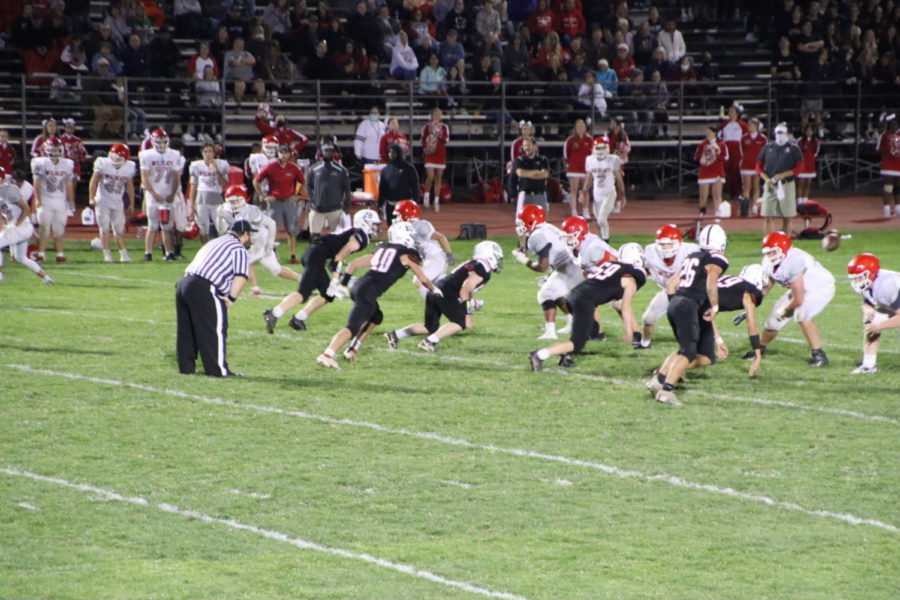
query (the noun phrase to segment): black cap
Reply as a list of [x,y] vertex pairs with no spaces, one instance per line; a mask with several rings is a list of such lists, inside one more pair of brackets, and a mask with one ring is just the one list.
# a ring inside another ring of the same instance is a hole
[[292,150],[290,146],[286,144],[280,144],[277,150],[280,154],[280,152],[292,152]]
[[253,228],[250,222],[243,220],[236,220],[232,225],[230,229],[234,232],[241,234],[255,232],[259,231]]

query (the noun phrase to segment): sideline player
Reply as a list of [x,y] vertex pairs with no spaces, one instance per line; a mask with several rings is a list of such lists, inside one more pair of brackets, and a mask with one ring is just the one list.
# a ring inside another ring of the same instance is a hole
[[[421,267],[429,280],[436,281],[446,274],[448,267],[452,266],[455,262],[451,247],[445,235],[437,231],[430,222],[421,218],[421,208],[412,200],[401,200],[394,208],[394,221],[409,222],[416,234],[416,243],[423,260]],[[413,281],[421,296],[425,298],[427,291],[418,278]]]
[[[570,291],[584,279],[582,274],[571,253],[565,240],[565,234],[558,228],[546,222],[546,213],[539,205],[528,204],[518,213],[516,223],[516,232],[520,239],[526,239],[526,248],[536,256],[536,261],[531,261],[523,250],[517,249],[513,251],[513,257],[528,268],[539,273],[545,273],[548,269],[552,269],[550,275],[545,278],[537,294],[537,301],[543,310],[544,318],[544,331],[537,339],[557,339],[557,333],[568,333],[572,330],[572,317],[565,299]],[[555,322],[557,306],[567,315],[567,325],[557,332]]]
[[625,331],[622,340],[630,344],[633,339],[633,319],[632,299],[634,295],[646,282],[646,274],[643,268],[642,250],[639,244],[629,243],[620,248],[619,259],[605,262],[595,267],[586,274],[586,279],[572,289],[567,300],[574,318],[570,340],[557,343],[529,354],[529,360],[532,371],[542,371],[543,362],[552,356],[562,355],[558,365],[566,367],[573,367],[572,354],[581,352],[589,339],[599,331],[599,325],[594,318],[595,309],[600,305],[619,300],[623,303],[621,308]]
[[882,330],[900,328],[900,273],[881,268],[879,259],[871,254],[860,254],[853,258],[848,265],[848,276],[852,289],[863,297],[862,309],[864,321],[864,335],[862,363],[851,374],[873,374],[877,372],[876,362]]
[[[311,243],[302,257],[301,261],[305,269],[299,281],[298,291],[287,295],[277,306],[262,313],[269,334],[273,334],[278,319],[299,304],[308,300],[307,305],[289,320],[289,326],[296,331],[305,331],[307,327],[306,322],[312,314],[327,303],[332,302],[336,297],[331,293],[333,280],[328,267],[329,260],[335,264],[335,273],[339,278],[343,273],[343,262],[350,254],[363,250],[379,233],[381,222],[377,212],[371,209],[363,209],[353,215],[353,227],[338,233],[331,233],[319,237]],[[314,290],[319,290],[319,297],[311,297]]]
[[670,279],[666,290],[673,296],[667,308],[667,315],[679,345],[678,349],[667,357],[657,372],[646,384],[658,402],[678,407],[684,404],[674,395],[674,387],[687,369],[712,365],[717,357],[726,359],[728,352],[723,340],[716,335],[715,317],[719,310],[717,281],[729,265],[724,253],[728,238],[720,225],[705,225],[698,237],[700,250],[691,254],[683,263],[681,271]]
[[[781,231],[768,234],[762,241],[763,266],[766,274],[771,280],[765,292],[775,283],[790,289],[775,304],[766,322],[761,342],[761,350],[764,355],[768,346],[777,336],[780,331],[792,318],[798,323],[811,349],[811,359],[807,362],[814,367],[828,366],[829,361],[821,345],[821,340],[817,326],[812,319],[828,305],[835,295],[835,280],[832,274],[808,253],[793,246],[790,236]],[[752,358],[753,349],[743,357]]]
[[44,155],[32,159],[31,166],[34,184],[34,205],[39,225],[39,245],[37,255],[38,263],[44,260],[47,243],[51,235],[53,236],[57,262],[66,262],[64,251],[64,236],[69,213],[75,213],[75,182],[77,178],[74,169],[74,161],[63,157],[63,145],[57,137],[50,137],[40,146]]
[[151,148],[140,151],[139,156],[141,183],[144,189],[144,200],[148,223],[145,239],[145,261],[152,261],[153,257],[152,253],[157,231],[162,231],[162,235],[166,261],[176,261],[173,233],[176,226],[176,220],[180,220],[180,213],[175,204],[179,199],[181,183],[180,178],[186,161],[180,152],[169,147],[169,136],[163,129],[154,129],[150,135]]
[[598,225],[600,238],[608,243],[610,236],[609,215],[617,203],[623,207],[625,203],[625,194],[622,173],[622,162],[618,155],[610,154],[609,147],[609,138],[602,136],[595,139],[592,154],[586,158],[585,163],[586,178],[584,184],[583,194],[588,195],[593,193],[593,209]]
[[[493,273],[499,273],[502,267],[503,252],[501,247],[493,241],[482,241],[475,246],[472,259],[461,264],[437,284],[443,295],[427,294],[425,304],[424,323],[418,323],[385,333],[384,336],[392,350],[398,347],[398,340],[413,336],[428,335],[417,345],[422,351],[435,352],[439,343],[444,339],[464,330],[471,328],[475,309],[475,294],[488,283]],[[439,326],[441,316],[445,316],[449,322]]]
[[[189,171],[191,186],[190,199],[191,211],[198,226],[201,242],[205,243],[211,238],[211,231],[218,208],[223,204],[223,190],[228,184],[227,174],[229,166],[226,160],[215,158],[215,149],[212,143],[205,143],[201,150],[201,159],[192,161],[189,166]],[[228,229],[218,230],[223,234]]]
[[[126,214],[133,214],[135,207],[135,195],[134,178],[137,172],[137,167],[130,159],[130,151],[127,145],[118,143],[111,146],[106,157],[98,157],[94,162],[93,173],[89,182],[89,204],[96,207],[98,228],[103,250],[104,262],[113,262],[109,241],[109,236],[111,232],[118,246],[120,263],[132,262],[125,245],[124,237]],[[127,207],[123,201],[126,193],[128,198]]]
[[655,242],[647,245],[644,251],[645,265],[651,279],[659,286],[660,290],[649,303],[642,316],[643,327],[640,342],[634,345],[635,349],[647,349],[651,347],[653,331],[658,320],[666,314],[669,303],[669,296],[666,291],[667,285],[673,276],[680,272],[685,259],[690,255],[700,250],[699,246],[693,243],[684,243],[682,233],[675,224],[665,224],[656,231]]
[[411,224],[397,221],[388,230],[388,243],[379,243],[375,252],[353,260],[340,278],[340,282],[334,281],[329,288],[334,296],[344,296],[348,294],[347,286],[353,273],[360,268],[370,267],[368,271],[354,286],[352,294],[354,304],[348,316],[347,325],[335,334],[325,351],[317,357],[316,362],[322,366],[339,370],[340,366],[334,359],[335,354],[349,341],[350,345],[344,353],[344,358],[349,361],[355,361],[362,343],[375,327],[384,320],[377,300],[410,269],[437,298],[443,297],[443,292],[429,280],[419,266],[420,257],[416,248],[415,235]]
[[51,284],[55,282],[43,271],[38,263],[28,257],[27,249],[28,243],[34,232],[34,228],[30,218],[31,212],[18,187],[12,180],[7,178],[7,173],[4,167],[0,166],[0,224],[2,228],[0,232],[0,283],[3,283],[3,250],[9,246],[13,258],[31,270],[47,284]]

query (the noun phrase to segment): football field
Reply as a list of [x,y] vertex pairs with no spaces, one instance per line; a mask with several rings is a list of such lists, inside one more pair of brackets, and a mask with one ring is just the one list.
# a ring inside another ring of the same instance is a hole
[[[498,238],[506,254],[505,266],[477,296],[487,302],[473,329],[443,341],[436,354],[423,353],[409,337],[389,351],[381,333],[422,320],[422,301],[406,276],[381,299],[385,320],[365,345],[357,362],[335,371],[317,366],[314,360],[347,318],[348,300],[325,307],[310,319],[308,332],[294,332],[282,318],[274,335],[267,335],[261,313],[294,287],[257,270],[264,296],[243,295],[230,312],[229,365],[245,376],[226,380],[176,374],[174,285],[187,263],[105,264],[86,242],[70,243],[69,263],[45,265],[57,285],[49,286],[7,258],[0,307],[0,599],[132,599],[455,600],[487,598],[522,600],[772,599],[897,599],[900,591],[900,334],[885,332],[875,375],[850,375],[862,356],[860,300],[847,283],[846,263],[860,251],[878,255],[884,268],[900,270],[898,230],[853,231],[836,252],[825,253],[817,241],[794,242],[822,262],[837,278],[837,296],[817,320],[831,365],[817,370],[806,365],[810,350],[793,322],[771,346],[758,377],[749,378],[740,355],[749,348],[746,325],[732,326],[733,312],[717,320],[732,356],[707,369],[688,373],[680,409],[654,402],[643,383],[676,345],[668,325],[660,324],[650,350],[638,351],[621,341],[622,323],[608,307],[603,310],[607,341],[590,343],[571,370],[547,361],[544,372],[530,373],[527,353],[543,346],[535,274],[512,260],[513,238]],[[730,274],[759,259],[759,235],[737,234],[729,239]],[[657,290],[652,281],[636,295],[638,317]],[[457,260],[470,257],[474,242],[451,241]],[[761,307],[761,321],[784,290],[776,287]],[[613,236],[613,244],[653,239]]]

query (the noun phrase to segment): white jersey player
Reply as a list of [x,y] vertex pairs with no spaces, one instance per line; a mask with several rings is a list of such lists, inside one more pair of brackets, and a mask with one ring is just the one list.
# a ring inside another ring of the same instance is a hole
[[210,227],[213,223],[217,208],[223,204],[223,189],[228,183],[228,172],[229,166],[227,161],[215,158],[215,149],[212,143],[208,143],[203,146],[201,151],[202,159],[191,162],[189,166],[189,173],[191,185],[191,195],[190,199],[193,217],[199,228],[199,234],[203,244],[210,239]]
[[864,339],[862,364],[852,371],[853,374],[872,374],[877,372],[876,363],[878,349],[880,345],[881,331],[900,328],[900,273],[881,268],[879,259],[871,254],[860,254],[850,261],[847,268],[852,289],[862,296],[862,309],[864,320]]
[[181,192],[180,176],[184,168],[185,160],[181,153],[169,147],[169,138],[166,132],[160,129],[155,129],[150,136],[152,148],[139,152],[141,181],[144,191],[145,212],[148,220],[148,225],[145,240],[145,260],[152,261],[152,248],[156,238],[157,231],[161,231],[167,260],[176,260],[173,245],[173,230],[185,231],[187,224],[187,212]]
[[251,266],[250,280],[252,294],[257,295],[261,294],[252,265],[257,262],[264,266],[272,276],[298,281],[301,277],[297,273],[285,267],[280,264],[274,251],[277,229],[277,223],[262,212],[259,207],[247,203],[248,195],[246,188],[242,185],[234,185],[227,187],[224,195],[225,201],[218,206],[214,217],[217,231],[228,231],[233,223],[237,220],[247,220],[258,230],[251,234],[251,246],[248,252]]
[[[447,239],[443,234],[437,231],[429,221],[421,219],[421,210],[417,203],[412,200],[402,200],[394,207],[394,221],[400,221],[409,222],[413,228],[417,247],[423,260],[422,271],[428,276],[429,280],[436,282],[446,274],[448,269],[454,262],[451,248]],[[416,277],[414,281],[420,294],[424,299],[428,291]]]
[[[262,152],[250,154],[247,161],[252,178],[259,174],[261,170],[271,163],[277,161],[277,151],[279,143],[277,137],[269,135],[262,138],[261,143]],[[268,180],[264,180],[260,181],[264,195],[268,195]]]
[[[523,250],[514,250],[513,255],[517,261],[536,272],[542,273],[552,268],[552,273],[543,280],[536,299],[544,311],[544,327],[542,335],[537,339],[557,339],[557,333],[566,333],[570,332],[572,320],[565,299],[569,292],[584,279],[582,272],[566,240],[566,234],[558,228],[545,222],[547,213],[538,205],[525,205],[517,217],[516,226],[517,236],[527,236],[526,249],[536,255],[537,261],[530,260]],[[557,332],[555,322],[557,306],[567,314],[567,325]]]
[[766,276],[771,280],[766,291],[775,283],[790,289],[775,304],[766,322],[761,342],[763,354],[768,344],[775,339],[779,332],[792,318],[797,322],[808,342],[812,353],[809,363],[815,367],[826,366],[829,362],[821,346],[821,341],[817,327],[812,319],[828,305],[835,295],[835,280],[832,274],[805,251],[793,247],[790,236],[782,232],[771,232],[762,241],[763,266]]
[[0,283],[3,283],[3,250],[8,247],[13,258],[27,267],[47,283],[53,283],[52,279],[43,271],[38,263],[28,257],[27,249],[28,243],[35,230],[30,219],[30,210],[21,193],[20,188],[8,177],[4,168],[0,165]]
[[57,137],[50,137],[41,145],[44,156],[33,158],[31,164],[35,193],[34,207],[38,217],[39,233],[38,261],[43,261],[48,239],[53,235],[57,262],[66,262],[64,251],[64,235],[68,216],[75,213],[75,184],[77,177],[72,159],[63,158],[63,145]]
[[604,136],[596,138],[592,154],[585,159],[585,170],[586,176],[583,193],[587,194],[592,188],[594,213],[597,219],[600,235],[604,241],[608,241],[610,237],[610,229],[608,218],[617,201],[624,206],[624,184],[622,176],[622,161],[618,155],[609,153],[609,140]]
[[[109,233],[114,236],[119,250],[120,262],[132,262],[125,245],[124,237],[126,213],[133,213],[135,206],[135,196],[134,179],[138,169],[130,159],[130,151],[125,144],[118,143],[111,146],[107,157],[99,157],[94,161],[93,172],[89,184],[89,203],[95,207],[97,220],[105,262],[113,262],[109,242]],[[127,193],[127,206],[123,201]]]

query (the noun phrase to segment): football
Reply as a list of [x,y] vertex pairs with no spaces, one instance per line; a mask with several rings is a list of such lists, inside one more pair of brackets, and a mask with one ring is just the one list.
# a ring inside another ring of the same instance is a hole
[[822,247],[825,250],[830,252],[837,250],[840,244],[841,237],[839,231],[835,229],[830,229],[826,231],[824,236],[821,241]]

